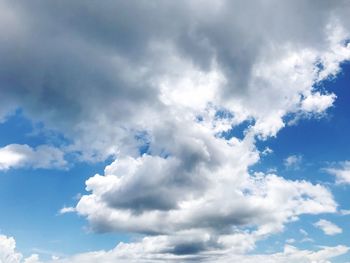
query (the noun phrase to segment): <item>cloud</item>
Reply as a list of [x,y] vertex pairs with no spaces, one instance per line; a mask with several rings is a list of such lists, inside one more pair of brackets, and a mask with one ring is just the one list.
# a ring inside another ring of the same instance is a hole
[[[6,37],[0,39],[0,112],[1,116],[18,107],[32,120],[42,122],[46,128],[60,132],[72,142],[65,150],[78,153],[81,160],[100,161],[112,156],[113,160],[103,174],[96,174],[86,181],[87,192],[81,196],[74,210],[87,219],[92,230],[99,232],[121,231],[146,235],[140,243],[120,244],[118,250],[93,252],[75,257],[68,262],[94,260],[102,262],[140,252],[143,259],[157,257],[161,260],[209,256],[213,258],[252,251],[256,242],[283,230],[287,223],[296,220],[303,214],[336,213],[337,205],[329,189],[321,185],[308,182],[287,180],[276,174],[250,173],[250,167],[259,162],[261,153],[256,146],[257,141],[275,137],[286,124],[286,116],[319,116],[335,103],[335,95],[319,89],[318,84],[337,75],[343,62],[350,59],[348,4],[342,1],[255,1],[208,1],[204,0],[184,1],[107,1],[103,3],[91,1],[62,1],[58,3],[35,1],[30,2],[2,1],[0,11],[0,29]],[[64,165],[63,155],[47,154],[40,148],[32,149],[28,146],[11,145],[3,151],[13,154],[3,165],[4,169],[26,165],[39,168]],[[300,251],[287,246],[286,251],[275,256],[278,260],[292,252],[307,258],[330,258],[329,252],[346,251],[344,247],[325,249],[320,252]],[[230,136],[243,125],[248,124],[241,136]],[[66,208],[62,212],[74,209]]]
[[284,158],[284,166],[288,169],[300,169],[300,166],[302,162],[302,158],[303,159],[301,155],[290,155],[292,156],[288,156],[285,160]]
[[343,232],[341,228],[329,221],[322,219],[319,220],[319,221],[314,224],[314,226],[319,228],[327,235],[334,235],[339,234]]
[[339,184],[350,184],[350,163],[349,161],[345,161],[340,163],[339,164],[340,168],[325,168],[324,170],[330,174],[335,176],[336,178],[336,183]]
[[302,109],[306,111],[307,112],[314,112],[319,113],[323,112],[327,109],[332,106],[336,98],[335,94],[326,95],[322,95],[318,92],[314,92],[316,93],[312,94],[302,101]]
[[[87,189],[90,193],[82,196],[76,207],[76,211],[88,219],[93,230],[99,232],[119,231],[164,236],[178,236],[187,241],[187,238],[181,236],[192,229],[208,237],[208,244],[200,246],[202,250],[232,247],[240,242],[235,241],[237,229],[255,229],[245,236],[250,240],[249,245],[243,247],[241,251],[252,250],[256,241],[283,230],[284,224],[297,219],[299,215],[335,212],[337,205],[328,189],[320,185],[315,185],[305,181],[290,181],[276,175],[259,173],[252,175],[248,174],[248,167],[258,160],[258,153],[251,148],[255,145],[248,137],[241,141],[234,139],[230,141],[220,138],[210,136],[200,129],[196,127],[184,129],[180,137],[176,139],[178,148],[173,149],[172,138],[166,138],[171,148],[164,150],[170,154],[165,158],[147,155],[136,158],[121,158],[106,167],[104,175],[96,175],[87,180]],[[196,134],[196,140],[191,142],[185,133]],[[183,139],[186,143],[181,145]]]
[[[4,113],[10,111],[10,107],[20,107],[33,120],[45,122],[46,127],[61,131],[73,141],[72,150],[80,151],[83,159],[98,160],[123,152],[135,155],[139,145],[134,136],[137,131],[150,129],[159,112],[180,107],[197,114],[209,103],[226,108],[234,114],[233,124],[255,118],[254,131],[263,137],[275,135],[284,125],[283,116],[291,112],[306,111],[311,114],[318,114],[331,106],[335,98],[334,94],[319,92],[312,85],[338,73],[340,63],[350,57],[349,48],[343,44],[348,37],[347,5],[342,2],[326,2],[316,5],[311,2],[293,2],[281,4],[277,1],[248,3],[222,0],[214,3],[209,1],[198,0],[190,2],[180,0],[175,3],[156,1],[152,4],[135,1],[108,1],[102,5],[92,2],[80,1],[74,4],[65,0],[60,5],[36,1],[32,4],[4,1],[1,6],[2,31],[7,37],[0,42],[1,68],[0,83]],[[54,14],[59,14],[60,19],[53,19]]]
[[59,214],[61,214],[72,213],[76,211],[77,210],[73,207],[67,207],[65,206],[59,210]]
[[343,215],[350,215],[350,210],[342,209],[341,211],[340,209],[340,214]]
[[[216,262],[223,263],[237,261],[247,263],[263,262],[274,263],[294,262],[298,263],[325,262],[332,258],[345,254],[349,251],[348,247],[341,245],[333,247],[323,247],[318,250],[302,250],[290,245],[285,245],[284,250],[273,254],[257,254],[243,255],[232,250],[228,250],[225,255],[217,251],[200,256],[191,256],[192,252],[202,246],[202,243],[207,240],[207,236],[193,236],[192,233],[188,233],[188,245],[176,246],[177,240],[169,240],[165,237],[147,237],[137,242],[128,244],[124,243],[120,243],[113,249],[106,251],[95,251],[73,255],[65,258],[52,257],[52,260],[41,261],[38,255],[34,254],[24,259],[22,254],[16,251],[16,244],[14,238],[0,235],[0,262],[9,263],[83,263],[92,263],[103,262],[107,263],[118,262],[140,262],[140,263],[165,261],[168,262]],[[246,241],[246,236],[242,235],[237,237],[237,242]],[[175,245],[175,250],[179,253],[172,253]]]
[[290,245],[286,245],[283,251],[273,254],[254,254],[250,255],[230,254],[224,256],[219,254],[212,255],[207,255],[201,258],[181,255],[174,256],[170,254],[160,256],[157,252],[157,247],[154,247],[155,242],[148,243],[148,240],[143,240],[142,242],[134,244],[120,244],[114,249],[106,252],[102,251],[93,252],[77,255],[71,258],[54,261],[51,263],[64,263],[68,262],[72,263],[79,262],[93,263],[98,262],[141,262],[158,262],[161,260],[168,262],[213,262],[226,263],[234,261],[235,262],[254,263],[258,262],[279,263],[296,263],[329,262],[328,260],[348,252],[349,248],[345,246],[325,247],[316,251],[306,250],[300,250],[295,247]]
[[[33,255],[27,258],[23,259],[22,254],[16,251],[16,243],[14,238],[3,235],[0,235],[0,262],[5,263],[41,263],[38,261],[38,257],[37,255]],[[23,262],[22,259],[24,260]]]
[[6,170],[14,168],[28,167],[39,168],[63,168],[67,166],[67,162],[64,158],[64,152],[61,150],[52,146],[44,145],[37,146],[36,148],[32,148],[27,145],[11,144],[0,148],[0,170]]

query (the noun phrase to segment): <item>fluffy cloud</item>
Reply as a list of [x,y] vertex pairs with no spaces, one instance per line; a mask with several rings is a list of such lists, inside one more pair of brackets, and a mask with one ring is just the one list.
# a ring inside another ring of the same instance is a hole
[[4,147],[0,148],[0,170],[7,170],[13,168],[27,167],[40,168],[63,168],[68,164],[64,158],[64,152],[57,148],[51,146],[45,145],[41,145],[35,148],[32,148],[27,145],[11,144]]
[[218,252],[212,258],[210,254],[196,258],[189,256],[174,256],[170,254],[164,255],[159,255],[156,247],[154,247],[155,242],[150,243],[148,240],[144,240],[140,243],[132,244],[120,244],[114,249],[106,252],[104,251],[99,251],[77,255],[71,258],[54,261],[51,263],[73,263],[84,262],[89,263],[106,262],[106,263],[118,261],[119,262],[159,262],[159,260],[169,262],[197,262],[213,262],[226,263],[234,261],[235,262],[254,263],[258,262],[277,263],[330,263],[329,259],[342,255],[348,252],[349,248],[345,246],[325,247],[316,251],[306,250],[300,250],[290,245],[286,245],[283,252],[272,254],[243,255],[235,254],[223,255]]
[[33,255],[27,258],[23,259],[23,258],[22,254],[16,251],[16,242],[14,238],[3,235],[0,235],[0,262],[3,263],[40,263],[37,255]]
[[[252,118],[256,120],[254,131],[264,137],[274,135],[284,126],[283,117],[290,112],[305,111],[318,114],[332,105],[335,95],[313,89],[314,84],[338,73],[340,63],[350,57],[350,51],[346,45],[348,22],[345,10],[350,7],[343,1],[331,2],[325,1],[316,5],[311,1],[295,1],[282,4],[277,1],[246,3],[242,1],[212,1],[197,0],[169,2],[109,1],[105,3],[79,1],[73,4],[68,0],[58,4],[35,1],[30,4],[3,0],[1,7],[1,30],[5,36],[0,43],[1,67],[0,78],[2,112],[8,112],[11,107],[21,107],[31,119],[45,122],[46,126],[60,131],[73,140],[72,150],[80,151],[84,159],[96,160],[123,152],[135,154],[139,145],[134,136],[139,130],[150,129],[150,123],[159,118],[158,113],[166,108],[180,107],[198,112],[209,103],[227,108],[234,114],[233,124]],[[53,19],[58,14],[61,19]]]
[[[226,1],[186,0],[175,1],[106,1],[102,4],[96,1],[63,1],[59,3],[35,1],[30,2],[4,1],[0,4],[0,29],[6,37],[0,39],[0,89],[0,119],[13,108],[21,107],[28,117],[64,134],[73,143],[65,150],[79,152],[82,160],[104,160],[111,155],[115,159],[105,170],[104,175],[97,174],[86,181],[87,190],[73,210],[87,218],[92,229],[99,232],[110,231],[122,231],[147,235],[141,243],[119,244],[116,250],[80,255],[68,262],[93,260],[103,262],[116,258],[130,257],[128,253],[142,252],[142,260],[156,256],[163,260],[205,257],[213,258],[251,251],[257,241],[282,230],[287,223],[298,219],[300,215],[336,212],[337,205],[327,187],[305,181],[292,181],[275,174],[250,173],[249,168],[261,159],[255,142],[275,136],[287,123],[287,117],[321,116],[332,106],[336,96],[318,88],[318,83],[338,75],[342,61],[350,60],[348,2],[344,1]],[[36,158],[41,149],[31,149],[25,146],[11,146],[3,151],[11,154],[3,169],[19,166],[26,158],[33,167],[45,167],[52,163],[52,158],[41,160]],[[288,246],[285,252],[275,255],[276,260],[283,260],[292,252],[310,261],[326,259],[347,248],[324,249],[319,252],[300,251]],[[241,137],[231,136],[239,126],[248,123]]]
[[327,235],[334,235],[339,234],[343,232],[342,229],[333,223],[329,221],[322,219],[319,220],[319,221],[314,224],[314,226],[319,228]]
[[[126,157],[118,159],[105,169],[105,174],[92,176],[87,182],[87,190],[92,192],[82,197],[76,207],[78,213],[87,217],[93,230],[98,232],[113,231],[133,233],[150,234],[170,240],[176,240],[177,243],[168,243],[166,252],[196,254],[200,255],[209,251],[230,249],[242,253],[253,249],[256,241],[283,230],[285,223],[298,219],[299,214],[313,214],[335,212],[337,206],[329,190],[320,185],[314,185],[305,181],[290,181],[276,175],[257,173],[253,175],[248,173],[248,168],[260,158],[254,147],[254,140],[248,136],[241,141],[234,138],[228,140],[210,135],[212,131],[201,128],[201,122],[197,124],[182,131],[180,138],[175,139],[178,144],[174,147],[171,138],[167,138],[169,148],[162,148],[168,155],[162,156],[143,155],[137,158]],[[187,236],[198,237],[200,241],[192,240]],[[185,247],[189,250],[181,250],[176,247]],[[194,133],[196,139],[190,139]],[[175,137],[181,132],[174,132]],[[151,153],[156,150],[151,147]]]

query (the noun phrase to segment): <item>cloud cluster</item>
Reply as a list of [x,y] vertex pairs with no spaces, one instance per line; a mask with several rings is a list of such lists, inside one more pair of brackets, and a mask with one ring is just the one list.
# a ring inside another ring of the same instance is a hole
[[[121,231],[146,235],[142,242],[119,245],[116,250],[79,255],[68,262],[108,262],[141,254],[143,261],[159,259],[172,261],[180,258],[213,260],[227,257],[255,261],[266,256],[237,256],[253,249],[256,241],[283,230],[285,224],[298,219],[300,215],[336,212],[337,204],[327,187],[305,181],[291,181],[275,174],[251,173],[248,169],[260,160],[261,153],[255,142],[273,137],[292,119],[323,115],[337,97],[317,86],[323,81],[339,74],[341,63],[350,59],[349,29],[350,23],[347,15],[350,8],[348,1],[228,1],[186,0],[172,1],[74,1],[46,2],[34,0],[30,2],[4,1],[0,4],[0,29],[6,37],[0,39],[0,106],[1,115],[19,107],[33,120],[43,122],[45,127],[59,131],[73,142],[64,151],[79,153],[82,160],[104,160],[111,155],[115,159],[105,170],[104,175],[97,174],[86,181],[88,193],[82,196],[75,208],[68,209],[86,217],[92,229],[98,232]],[[33,167],[42,167],[53,163],[50,155],[39,161],[40,149],[33,150],[25,146],[11,145],[1,149],[9,157],[2,165],[3,169],[19,166],[23,160],[30,159]],[[272,262],[281,262],[291,255],[306,262],[326,259],[347,251],[346,247],[325,248],[318,252],[300,251],[289,246],[284,252],[267,258]],[[240,126],[248,123],[241,136],[232,136]],[[65,163],[58,153],[55,157],[59,164]]]
[[16,251],[16,243],[14,238],[3,235],[0,235],[0,262],[3,263],[19,263],[23,262],[24,263],[39,263],[37,255],[33,255],[29,257],[24,259],[24,261],[22,261],[23,257],[22,254]]
[[[260,262],[275,263],[329,263],[329,259],[345,254],[349,251],[348,247],[339,245],[334,247],[323,247],[315,251],[309,250],[302,250],[290,245],[285,245],[284,251],[271,254],[256,254],[246,255],[227,253],[223,253],[219,251],[215,251],[212,255],[209,253],[200,257],[195,257],[187,255],[174,255],[170,253],[165,254],[160,250],[164,249],[164,243],[169,242],[161,237],[153,238],[145,238],[141,241],[129,244],[121,243],[113,249],[106,251],[97,251],[79,254],[61,259],[53,256],[52,260],[41,261],[38,255],[34,254],[26,258],[20,253],[16,251],[16,245],[15,240],[11,237],[0,235],[0,262],[5,263],[88,263],[95,263],[102,262],[106,263],[119,262],[138,262],[142,263],[165,262],[194,262],[198,260],[201,262],[218,262],[223,263],[235,261],[235,262],[252,263]],[[184,247],[181,249],[189,249]]]
[[313,88],[314,84],[338,73],[340,63],[350,57],[350,52],[346,45],[348,23],[345,10],[349,9],[347,1],[323,1],[316,5],[311,1],[292,1],[282,4],[277,1],[246,3],[242,1],[215,1],[195,0],[170,2],[108,1],[104,3],[80,1],[73,3],[64,0],[59,4],[34,1],[29,4],[16,1],[2,1],[1,6],[1,31],[5,36],[0,43],[0,54],[2,58],[0,65],[1,112],[6,114],[11,108],[19,107],[34,120],[43,121],[47,127],[59,130],[74,141],[71,151],[80,151],[83,159],[95,160],[123,152],[134,154],[139,145],[133,136],[141,130],[150,129],[149,124],[158,119],[158,113],[168,108],[180,107],[197,113],[209,103],[229,109],[235,116],[233,124],[249,119],[255,119],[255,132],[264,136],[275,135],[284,124],[283,117],[290,112],[320,113],[333,104],[335,96]]
[[200,258],[195,258],[188,256],[174,256],[170,254],[164,255],[157,254],[157,249],[151,246],[156,243],[149,244],[146,240],[141,243],[133,244],[120,244],[114,249],[106,252],[100,251],[77,255],[71,258],[54,261],[49,263],[76,263],[80,262],[93,263],[102,262],[111,263],[116,261],[121,262],[147,262],[151,263],[156,262],[195,262],[199,259],[199,262],[215,262],[226,263],[233,262],[254,263],[258,262],[275,263],[330,263],[329,259],[342,255],[348,252],[349,248],[344,246],[328,247],[324,247],[316,251],[306,250],[300,250],[290,245],[286,245],[283,251],[278,253],[270,254],[243,255],[235,254],[222,255],[219,251],[212,258],[209,254]]

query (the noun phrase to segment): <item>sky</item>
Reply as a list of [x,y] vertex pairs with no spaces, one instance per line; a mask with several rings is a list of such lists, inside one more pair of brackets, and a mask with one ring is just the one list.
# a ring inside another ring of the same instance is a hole
[[113,1],[20,1],[0,0],[0,211],[0,263],[195,262],[350,263],[350,121],[350,32],[350,1],[279,0],[245,0]]

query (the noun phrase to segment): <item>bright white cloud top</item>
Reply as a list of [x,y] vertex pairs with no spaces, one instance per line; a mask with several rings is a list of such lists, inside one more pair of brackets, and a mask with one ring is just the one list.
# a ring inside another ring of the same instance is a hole
[[[59,213],[75,213],[85,218],[92,232],[119,232],[140,236],[137,241],[119,244],[112,250],[90,252],[47,261],[60,263],[135,262],[324,262],[349,251],[347,245],[326,246],[314,251],[285,245],[284,251],[273,253],[253,253],[257,243],[285,230],[286,226],[304,216],[338,212],[338,205],[330,189],[323,184],[285,178],[277,172],[252,172],[250,168],[262,161],[262,156],[273,152],[258,148],[258,143],[277,136],[282,128],[303,118],[321,118],[334,105],[337,96],[333,92],[318,88],[318,84],[338,76],[342,63],[350,59],[350,7],[348,1],[228,1],[174,1],[62,1],[58,2],[30,1],[1,1],[0,6],[0,31],[7,37],[0,40],[0,83],[1,87],[0,108],[1,120],[5,122],[18,107],[33,121],[43,123],[48,130],[63,134],[69,143],[61,147],[50,145],[32,146],[12,144],[0,148],[0,170],[28,167],[37,168],[66,168],[68,156],[74,156],[75,161],[104,161],[113,159],[101,174],[97,174],[86,180],[86,192],[79,199],[75,207],[64,207]],[[25,259],[15,248],[14,238],[0,236],[0,263],[39,262],[37,255]],[[350,183],[348,166],[345,162],[343,169],[328,168],[328,172],[335,175],[338,183]],[[328,235],[340,234],[342,229],[326,220],[321,220],[314,224]],[[285,161],[286,168],[297,168],[303,164],[301,155],[291,155]],[[246,124],[242,136],[224,136],[237,130]]]

